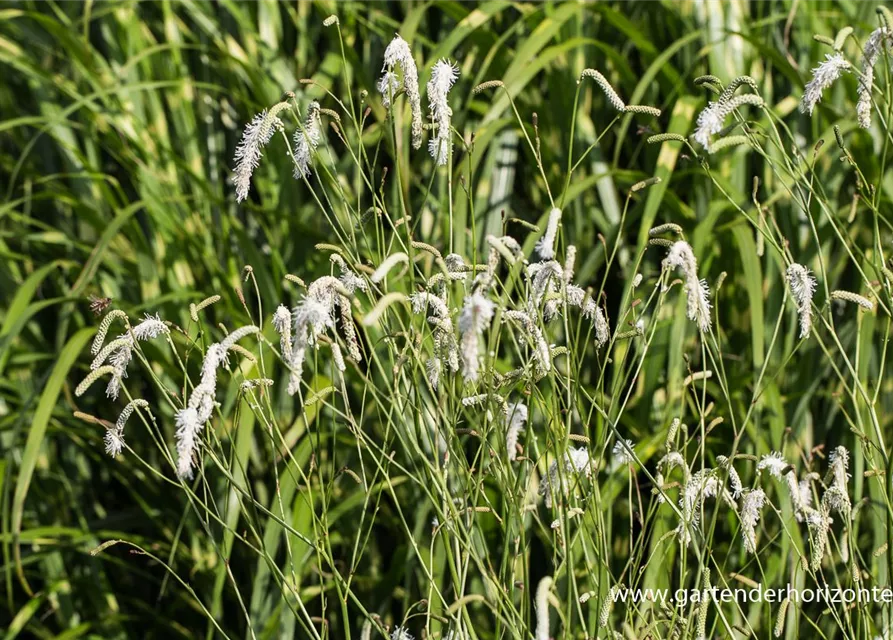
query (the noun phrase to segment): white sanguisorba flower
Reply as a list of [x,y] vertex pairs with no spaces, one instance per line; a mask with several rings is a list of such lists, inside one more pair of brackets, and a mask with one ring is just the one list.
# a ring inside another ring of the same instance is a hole
[[247,198],[253,173],[258,166],[262,155],[262,150],[271,140],[276,131],[282,129],[283,125],[277,114],[290,106],[287,102],[280,102],[269,110],[265,110],[255,116],[245,128],[242,138],[237,146],[234,159],[235,165],[232,180],[236,188],[237,202],[242,202]]
[[294,168],[293,175],[297,179],[310,177],[313,158],[313,154],[320,143],[322,136],[320,118],[320,107],[317,101],[311,101],[307,108],[307,114],[302,127],[296,129],[293,136],[293,154]]
[[561,210],[557,208],[553,208],[550,212],[545,233],[536,245],[537,254],[544,260],[551,260],[554,256],[554,244],[556,239],[558,228],[562,214]]
[[553,503],[553,490],[557,490],[566,495],[571,485],[572,479],[568,476],[581,474],[586,477],[591,476],[592,469],[590,455],[585,447],[569,449],[564,456],[563,473],[559,473],[559,465],[557,460],[552,462],[549,468],[548,477],[541,481],[539,492],[544,496],[544,501],[547,508],[551,508]]
[[689,244],[684,241],[677,241],[671,247],[663,263],[665,269],[678,269],[682,272],[685,283],[687,298],[687,315],[690,320],[697,322],[700,330],[704,332],[709,331],[711,324],[710,312],[709,291],[706,281],[698,278],[697,267],[697,261]]
[[874,68],[882,52],[885,48],[889,51],[893,45],[893,38],[885,27],[880,27],[871,33],[864,46],[861,72],[858,87],[858,100],[856,108],[857,116],[860,127],[868,129],[871,124],[871,114]]
[[744,493],[741,503],[739,514],[743,542],[746,552],[752,554],[756,553],[756,527],[759,522],[761,512],[765,504],[766,498],[765,492],[761,489],[755,489]]
[[192,391],[185,408],[178,410],[175,416],[177,448],[177,473],[180,478],[192,479],[195,453],[198,447],[198,439],[205,423],[209,421],[216,405],[217,369],[226,362],[229,350],[241,339],[261,331],[258,327],[251,325],[235,330],[226,336],[221,342],[210,345],[206,351],[202,366],[200,382]]
[[812,70],[813,76],[807,84],[799,106],[800,112],[812,115],[815,105],[821,100],[823,92],[839,78],[843,72],[848,71],[852,67],[841,53],[832,54],[826,54],[826,60],[822,62]]
[[458,326],[461,337],[461,354],[463,375],[466,380],[472,382],[477,380],[480,365],[479,360],[479,339],[484,329],[488,327],[495,311],[495,304],[480,293],[473,293],[465,298],[464,306],[459,317]]
[[147,401],[143,399],[134,399],[125,406],[120,415],[114,427],[107,429],[104,439],[106,453],[112,457],[117,457],[123,449],[124,443],[124,428],[127,421],[134,410],[138,408],[147,409],[149,405]]
[[809,337],[812,325],[812,301],[817,284],[816,279],[810,274],[808,269],[802,265],[794,263],[787,268],[786,275],[791,294],[797,306],[800,326],[800,337],[805,338]]
[[[91,365],[91,370],[95,371],[108,363],[114,370],[105,392],[109,398],[117,399],[123,378],[127,376],[126,369],[132,358],[132,353],[135,346],[134,339],[138,341],[146,341],[169,333],[169,327],[158,315],[152,316],[147,314],[141,322],[114,340],[103,346],[99,336],[105,337],[111,321],[107,325],[104,319],[93,346],[96,356]],[[113,318],[119,316],[113,312],[106,316]]]
[[505,420],[506,424],[506,446],[509,460],[514,461],[517,456],[517,445],[520,433],[524,430],[524,427],[528,419],[528,407],[522,403],[512,403],[507,406],[507,411]]
[[458,68],[450,62],[441,58],[432,68],[432,74],[427,86],[429,109],[433,122],[436,126],[436,132],[429,142],[429,152],[435,160],[436,164],[442,166],[447,164],[452,147],[451,121],[452,111],[448,103],[448,94],[458,77]]
[[634,463],[634,458],[631,452],[634,452],[635,448],[633,441],[627,439],[622,442],[618,440],[615,444],[612,450],[612,454],[616,464],[619,466],[629,465]]
[[398,34],[387,47],[384,55],[383,74],[378,85],[378,89],[382,95],[384,107],[390,107],[390,102],[396,90],[400,89],[400,81],[394,72],[395,68],[399,67],[403,73],[402,86],[410,102],[412,118],[412,146],[417,150],[422,144],[422,125],[421,106],[418,75],[418,71],[409,46]]
[[736,109],[744,105],[763,106],[763,101],[757,94],[744,94],[725,100],[719,100],[715,102],[710,102],[697,118],[695,131],[693,135],[694,140],[707,150],[711,148],[711,136],[719,133],[723,130],[725,121]]

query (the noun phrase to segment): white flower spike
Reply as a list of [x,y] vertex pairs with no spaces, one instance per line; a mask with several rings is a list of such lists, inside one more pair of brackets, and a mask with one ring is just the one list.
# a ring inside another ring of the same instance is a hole
[[458,68],[450,62],[441,58],[432,68],[432,74],[427,86],[430,113],[433,121],[436,126],[436,133],[429,142],[429,151],[438,166],[442,166],[447,164],[452,147],[451,118],[452,111],[448,103],[448,94],[458,77]]
[[394,69],[399,66],[403,74],[402,86],[410,102],[412,118],[412,145],[414,149],[420,148],[422,141],[422,122],[420,96],[418,80],[418,71],[409,46],[398,34],[387,47],[384,56],[383,75],[378,85],[378,90],[382,93],[384,106],[389,108],[391,99],[400,85],[398,79],[394,73]]
[[812,70],[813,74],[812,78],[807,84],[799,106],[800,112],[811,115],[817,103],[821,100],[823,92],[839,78],[843,72],[848,72],[851,66],[839,52],[833,55],[826,53],[826,60]]

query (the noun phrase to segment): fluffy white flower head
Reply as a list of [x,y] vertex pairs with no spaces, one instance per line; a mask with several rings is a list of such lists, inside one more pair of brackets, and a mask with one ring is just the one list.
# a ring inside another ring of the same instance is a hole
[[390,107],[390,101],[394,94],[394,89],[399,86],[399,80],[393,72],[399,66],[403,73],[403,88],[410,103],[412,118],[412,145],[416,150],[421,146],[422,138],[422,122],[420,96],[418,80],[418,71],[409,46],[398,34],[393,39],[386,49],[384,54],[383,75],[378,85],[378,89],[382,93],[384,107]]
[[715,102],[710,102],[704,110],[699,115],[697,119],[695,132],[693,136],[696,142],[706,149],[709,149],[711,136],[717,134],[722,130],[725,117],[722,112],[721,105]]
[[767,469],[773,477],[781,479],[783,470],[789,466],[783,455],[778,451],[762,456],[757,466],[757,471],[760,472]]
[[429,142],[429,152],[435,160],[436,164],[442,166],[447,164],[452,146],[451,121],[452,111],[448,103],[448,94],[458,77],[458,68],[452,63],[442,58],[432,68],[432,74],[427,86],[430,113],[433,121],[437,127],[436,134]]
[[[633,456],[629,451],[634,451],[635,445],[631,440],[627,439],[622,443],[619,441],[616,442],[612,450],[612,454],[617,465],[621,466],[633,464],[634,460]],[[625,442],[626,447],[623,446]]]
[[306,118],[302,126],[296,129],[293,136],[294,159],[294,169],[293,174],[296,179],[307,178],[311,175],[311,167],[314,153],[320,143],[322,136],[320,121],[320,108],[318,102],[312,101],[308,105]]
[[258,166],[262,155],[262,148],[269,143],[278,127],[283,125],[277,116],[268,121],[268,114],[265,110],[255,116],[245,129],[242,137],[236,149],[234,160],[236,166],[232,178],[233,183],[236,189],[237,202],[242,202],[247,198],[253,173]]
[[816,279],[812,276],[807,268],[802,265],[794,263],[787,268],[786,277],[792,296],[797,306],[800,325],[800,337],[805,338],[810,335],[812,324],[812,301],[817,285]]
[[687,299],[687,315],[690,320],[697,322],[700,330],[704,332],[709,331],[711,325],[709,293],[709,288],[706,281],[698,278],[697,267],[697,261],[690,245],[684,241],[677,241],[671,247],[663,263],[664,269],[678,269],[682,273],[685,283]]
[[852,68],[840,52],[833,55],[826,53],[826,60],[812,70],[813,75],[811,80],[807,83],[799,108],[801,112],[811,115],[817,103],[821,100],[823,92],[839,78],[843,72],[847,72]]

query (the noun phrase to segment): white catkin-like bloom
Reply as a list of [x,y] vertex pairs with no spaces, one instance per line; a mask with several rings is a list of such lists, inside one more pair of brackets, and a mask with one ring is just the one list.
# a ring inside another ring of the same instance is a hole
[[240,385],[240,388],[243,392],[266,387],[271,387],[274,383],[273,379],[265,378],[256,378],[243,381]]
[[893,44],[893,37],[887,33],[886,27],[880,27],[871,33],[864,46],[861,72],[858,87],[858,100],[856,108],[857,116],[860,127],[868,129],[871,124],[871,115],[874,68],[884,48],[889,50]]
[[307,108],[307,114],[303,126],[296,129],[293,135],[293,153],[294,167],[293,174],[296,179],[309,178],[311,174],[311,167],[314,153],[320,143],[322,136],[320,117],[320,107],[317,101],[311,101]]
[[448,103],[448,93],[458,77],[458,68],[450,62],[441,58],[432,68],[432,74],[427,86],[430,113],[433,121],[437,127],[436,134],[429,142],[429,152],[435,160],[436,164],[442,166],[447,164],[452,146],[451,119],[452,111]]
[[291,361],[289,363],[291,374],[288,389],[289,396],[296,393],[299,385],[304,360],[307,348],[316,344],[316,337],[324,332],[329,328],[334,327],[333,304],[328,304],[308,295],[293,311],[294,332]]
[[689,244],[684,241],[677,241],[671,247],[663,263],[665,269],[679,269],[682,273],[685,281],[687,300],[687,315],[690,320],[697,322],[699,329],[703,332],[709,331],[711,325],[709,293],[709,289],[705,280],[699,280],[697,272],[697,261]]
[[177,411],[175,419],[178,460],[177,461],[177,473],[180,478],[192,479],[194,458],[200,433],[207,421],[211,418],[216,402],[217,369],[225,362],[228,350],[242,338],[260,331],[258,327],[250,325],[238,329],[227,335],[221,342],[210,345],[206,351],[202,367],[200,383],[194,388],[185,408]]
[[[468,407],[481,405],[487,402],[491,398],[490,394],[483,393],[485,394],[479,394],[462,398],[461,403],[463,406]],[[492,413],[491,415],[488,408],[488,419],[492,419]]]
[[122,452],[124,445],[123,431],[116,429],[108,429],[104,435],[105,453],[114,459]]
[[331,344],[331,348],[333,357],[333,361],[338,371],[343,373],[346,369],[345,361],[344,361],[342,352],[339,345],[334,340]]
[[812,552],[810,560],[810,568],[814,571],[818,571],[824,557],[827,546],[829,528],[832,521],[828,513],[823,508],[820,510],[814,510],[807,515],[806,522],[811,533],[812,543]]
[[403,87],[410,102],[412,118],[412,145],[414,149],[420,148],[422,141],[422,126],[421,105],[418,78],[418,71],[409,46],[398,34],[387,47],[384,54],[383,75],[379,82],[378,89],[382,93],[384,106],[389,107],[395,88],[399,86],[397,78],[393,74],[394,67],[400,66],[403,74]]
[[458,328],[461,335],[461,351],[463,371],[463,375],[466,380],[472,382],[477,379],[479,368],[479,338],[484,329],[488,327],[494,313],[495,307],[494,303],[479,293],[475,293],[466,297],[462,312],[459,317]]
[[829,474],[833,479],[835,486],[839,487],[842,491],[846,492],[849,476],[847,472],[849,461],[849,452],[844,446],[837,446],[831,453],[829,457]]
[[287,391],[290,396],[299,390],[304,359],[308,348],[317,345],[317,337],[335,326],[335,309],[340,307],[342,326],[348,343],[349,355],[357,361],[361,356],[350,311],[350,300],[344,296],[346,287],[341,280],[331,276],[323,276],[310,284],[305,297],[292,311],[293,324],[292,353],[289,363],[290,373]]
[[407,629],[401,626],[397,626],[392,632],[390,636],[391,640],[414,640],[413,636],[409,632]]
[[845,71],[849,71],[851,66],[840,52],[833,55],[826,53],[826,60],[822,62],[812,70],[813,76],[807,84],[799,106],[800,112],[811,115],[817,103],[821,100],[824,90],[831,86],[841,75]]
[[733,111],[744,104],[749,104],[762,107],[762,99],[755,94],[744,94],[733,98],[709,103],[697,118],[696,127],[693,137],[696,142],[709,151],[710,149],[711,136],[720,133],[724,127],[724,122]]
[[199,421],[197,409],[187,408],[177,412],[175,420],[178,458],[177,467],[177,475],[182,478],[191,478],[193,473],[193,458],[197,438],[204,425]]
[[427,359],[426,366],[426,375],[429,382],[434,390],[437,391],[439,387],[440,378],[442,371],[442,364],[440,359],[435,357]]
[[536,591],[535,599],[536,619],[536,627],[535,640],[549,640],[549,613],[548,596],[553,580],[552,576],[545,576],[539,582]]
[[503,313],[503,317],[504,321],[510,321],[518,323],[527,335],[533,344],[534,350],[534,356],[538,372],[544,375],[551,369],[551,353],[542,332],[533,319],[532,315],[522,311],[510,310]]
[[589,452],[585,447],[569,449],[564,457],[564,474],[562,478],[559,474],[558,461],[553,461],[549,468],[548,478],[542,481],[539,491],[543,496],[547,508],[552,508],[552,495],[553,489],[559,489],[563,495],[567,493],[570,482],[569,475],[582,473],[588,478],[591,474],[591,468]]
[[268,119],[268,114],[265,110],[255,116],[245,129],[242,137],[236,149],[234,160],[236,166],[233,175],[233,182],[236,188],[237,202],[242,202],[247,198],[253,173],[258,166],[262,155],[262,148],[269,143],[281,122],[278,118]]
[[532,295],[530,295],[528,302],[528,308],[533,316],[535,315],[538,307],[544,296],[548,293],[554,293],[558,291],[559,284],[563,277],[563,271],[561,266],[556,260],[549,260],[528,265],[527,270],[527,275],[531,282]]
[[739,475],[733,465],[729,464],[728,470],[729,474],[729,484],[732,490],[732,497],[737,500],[741,495],[743,490],[743,486]]
[[744,547],[747,552],[752,554],[756,553],[756,527],[759,522],[760,516],[766,500],[766,495],[762,489],[755,489],[745,493],[742,499],[740,510],[740,518],[742,535]]
[[153,316],[146,314],[141,322],[132,328],[130,333],[123,334],[107,345],[99,352],[91,365],[91,370],[96,370],[107,362],[115,369],[106,388],[106,393],[109,398],[117,399],[123,378],[127,377],[126,369],[131,360],[134,346],[134,337],[141,342],[163,335],[169,334],[169,329],[165,322],[157,315]]
[[826,490],[822,498],[822,509],[829,513],[835,510],[845,518],[849,519],[851,508],[851,503],[847,492],[836,484]]
[[111,361],[113,365],[121,363],[125,358],[129,362],[130,351],[133,345],[132,337],[128,334],[124,334],[104,346],[96,356],[91,364],[91,370],[95,370],[104,365],[107,361]]
[[104,439],[106,453],[112,457],[117,457],[123,449],[124,443],[124,428],[127,421],[136,408],[148,408],[148,402],[143,399],[134,399],[125,406],[120,415],[114,427],[107,430]]
[[716,456],[716,461],[719,467],[724,470],[727,470],[729,485],[732,490],[730,496],[732,500],[737,500],[743,491],[743,486],[739,475],[735,469],[729,458],[723,455]]
[[339,279],[347,292],[351,294],[358,290],[365,292],[368,291],[368,286],[365,280],[359,276],[348,266],[340,255],[333,253],[330,257],[330,261],[338,265],[341,273]]
[[703,499],[716,497],[723,489],[716,469],[703,469],[687,478],[679,498],[679,505],[682,511],[682,518],[677,528],[676,533],[682,544],[689,544],[691,540],[691,529],[697,527],[701,519],[702,504]]
[[710,102],[704,110],[698,115],[694,137],[695,141],[699,143],[704,149],[709,149],[710,141],[711,136],[720,132],[723,128],[724,118],[722,116],[719,103],[714,102]]
[[789,266],[786,272],[787,281],[792,295],[797,307],[800,325],[800,338],[809,338],[812,325],[812,301],[817,285],[816,279],[810,274],[808,269],[802,265],[796,263]]
[[[797,486],[798,499],[794,501],[795,506],[798,505],[800,509],[809,511],[808,510],[812,508],[812,501],[813,497],[811,488],[810,479],[807,477],[800,481]],[[793,476],[793,473],[789,473],[788,476]]]
[[562,214],[561,210],[557,208],[553,208],[550,213],[545,233],[542,237],[536,244],[536,250],[539,256],[544,260],[551,260],[554,256],[554,244],[556,239],[558,228]]
[[517,454],[517,445],[520,433],[524,430],[525,425],[528,419],[528,409],[526,405],[522,403],[512,403],[508,405],[508,411],[506,417],[506,445],[509,461],[515,461]]
[[778,451],[762,456],[757,466],[757,471],[760,472],[767,469],[772,477],[779,479],[781,479],[783,470],[789,466],[783,455]]
[[626,447],[619,441],[616,442],[612,450],[612,454],[618,466],[629,465],[634,463],[634,459],[631,451],[634,451],[635,445],[631,440],[627,439],[623,441],[626,445]]
[[793,469],[789,469],[782,478],[785,482],[794,508],[796,520],[801,523],[813,510],[811,507],[812,498],[808,479],[798,482],[797,477]]
[[673,467],[678,466],[684,469],[687,469],[685,460],[681,454],[677,451],[670,451],[658,461],[657,465],[658,469],[662,469],[668,473]]
[[147,400],[142,399],[134,399],[125,406],[120,415],[116,423],[115,428],[122,431],[128,419],[136,408],[140,408],[144,409],[149,407]]
[[574,285],[567,285],[566,290],[568,302],[572,305],[580,308],[583,316],[589,319],[592,323],[595,333],[596,343],[598,347],[604,346],[610,338],[610,332],[607,320],[602,310],[591,296],[587,298],[586,293],[582,288]]
[[292,356],[292,337],[291,333],[292,319],[292,315],[288,308],[284,305],[280,304],[273,316],[272,321],[274,328],[280,335],[280,348],[283,360],[289,362]]
[[441,298],[428,292],[419,292],[409,297],[413,313],[421,313],[427,308],[431,310],[439,319],[448,319],[450,316],[448,308]]
[[160,319],[159,315],[153,316],[146,314],[143,320],[137,325],[133,327],[133,333],[136,338],[141,341],[152,339],[161,335],[165,335],[169,333],[169,329],[165,322]]

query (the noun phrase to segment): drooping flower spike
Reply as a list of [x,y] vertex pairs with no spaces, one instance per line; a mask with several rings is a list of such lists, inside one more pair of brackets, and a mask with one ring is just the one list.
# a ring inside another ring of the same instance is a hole
[[399,79],[393,71],[398,67],[402,70],[402,87],[410,102],[412,122],[411,128],[412,134],[412,145],[414,149],[420,148],[422,141],[422,122],[418,72],[410,47],[398,34],[393,39],[386,49],[384,55],[383,74],[378,85],[378,89],[382,96],[384,107],[391,107],[390,101],[401,85]]
[[848,72],[852,66],[839,52],[833,55],[826,53],[826,60],[822,62],[812,71],[813,75],[811,80],[807,84],[799,106],[800,112],[811,115],[817,103],[821,100],[823,92],[835,82],[844,72]]
[[687,315],[690,320],[697,322],[699,329],[703,332],[709,331],[711,325],[709,293],[709,288],[704,280],[699,279],[697,271],[697,261],[690,245],[684,241],[677,241],[671,245],[670,249],[662,264],[666,270],[677,269],[682,272],[685,283],[687,299]]
[[235,164],[232,180],[236,190],[237,202],[242,202],[247,198],[250,187],[252,175],[259,165],[262,154],[262,150],[271,140],[276,131],[282,129],[283,124],[277,115],[290,106],[288,102],[280,102],[272,107],[269,111],[265,110],[255,116],[245,129],[242,137],[236,149],[234,160]]

